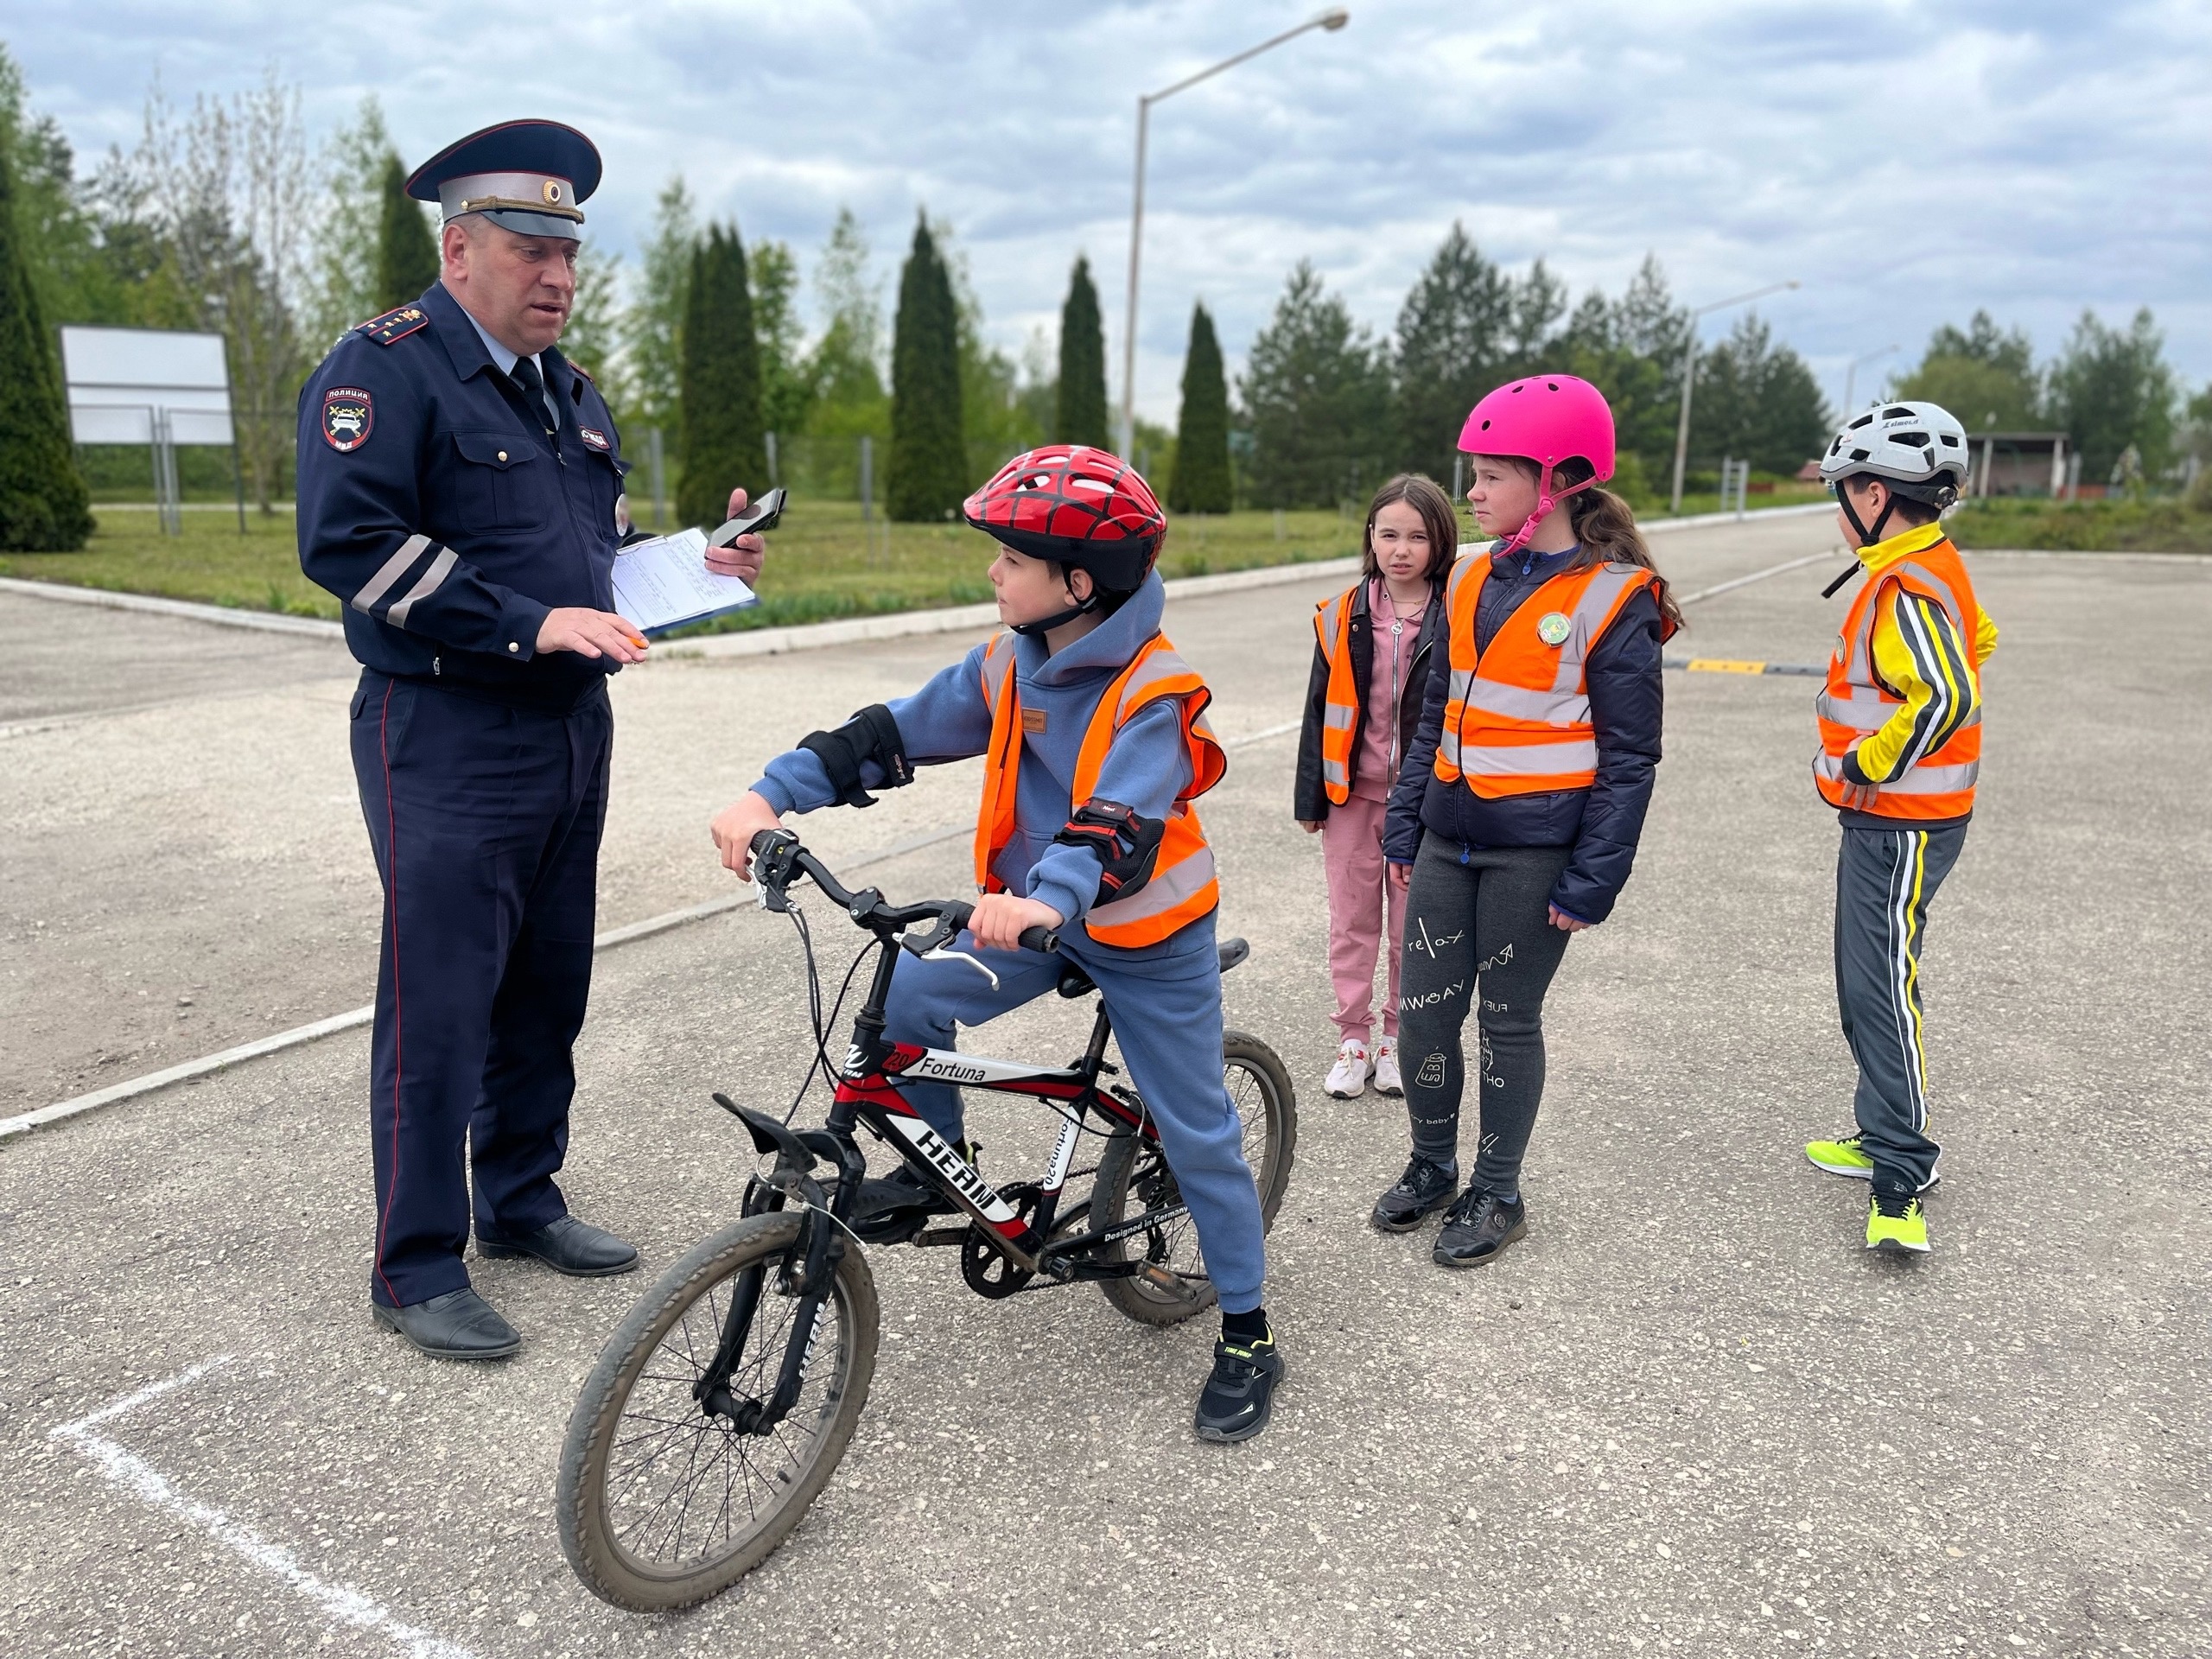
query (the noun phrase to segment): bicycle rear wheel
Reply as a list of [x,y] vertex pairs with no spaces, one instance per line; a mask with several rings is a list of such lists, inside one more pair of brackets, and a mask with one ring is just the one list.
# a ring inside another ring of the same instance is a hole
[[661,1611],[692,1605],[726,1589],[774,1551],[828,1481],[851,1437],[867,1399],[879,1338],[879,1303],[864,1252],[849,1244],[817,1320],[803,1387],[789,1416],[763,1436],[741,1433],[696,1402],[691,1389],[715,1355],[734,1292],[747,1272],[762,1274],[758,1304],[728,1387],[736,1397],[765,1397],[774,1390],[799,1300],[779,1288],[779,1267],[800,1236],[799,1215],[773,1211],[745,1219],[707,1238],[673,1265],[631,1310],[608,1341],[574,1407],[560,1464],[557,1510],[562,1549],[579,1578],[604,1600],[638,1611]]
[[[1287,1069],[1273,1050],[1257,1039],[1234,1030],[1224,1033],[1224,1083],[1243,1128],[1243,1151],[1258,1193],[1263,1228],[1270,1227],[1289,1180],[1296,1137],[1295,1094]],[[1175,1289],[1138,1277],[1100,1281],[1100,1289],[1118,1309],[1140,1322],[1160,1325],[1177,1324],[1214,1305],[1217,1293],[1206,1277],[1195,1227],[1187,1213],[1104,1249],[1109,1259],[1141,1261],[1178,1276]],[[1101,1228],[1180,1201],[1179,1188],[1158,1146],[1135,1135],[1113,1138],[1099,1163],[1088,1224]]]

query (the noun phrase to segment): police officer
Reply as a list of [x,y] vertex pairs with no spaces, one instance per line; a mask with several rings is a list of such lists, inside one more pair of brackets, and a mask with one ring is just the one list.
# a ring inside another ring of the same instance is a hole
[[[346,639],[364,671],[351,707],[353,759],[385,904],[371,1074],[376,1209],[371,1294],[374,1318],[430,1355],[461,1360],[513,1353],[520,1337],[471,1287],[462,1259],[473,1212],[462,1142],[468,1141],[479,1255],[531,1256],[566,1274],[627,1272],[638,1260],[632,1245],[569,1214],[558,1185],[574,1085],[572,1045],[585,1014],[592,957],[597,853],[606,808],[612,721],[605,677],[646,657],[646,640],[613,609],[612,565],[629,527],[618,430],[592,380],[554,347],[573,305],[579,226],[602,168],[590,140],[558,123],[521,120],[471,134],[426,162],[407,183],[410,195],[442,204],[442,278],[418,300],[361,325],[341,340],[302,390],[297,450],[299,538],[303,570],[344,601]],[[762,543],[750,536],[712,561],[723,574],[757,576]]]

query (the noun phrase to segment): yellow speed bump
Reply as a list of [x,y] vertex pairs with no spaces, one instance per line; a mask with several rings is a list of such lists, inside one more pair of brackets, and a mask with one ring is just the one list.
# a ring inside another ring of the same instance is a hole
[[1687,671],[1762,675],[1767,671],[1767,664],[1763,660],[1723,659],[1717,658],[1691,658],[1685,665]]

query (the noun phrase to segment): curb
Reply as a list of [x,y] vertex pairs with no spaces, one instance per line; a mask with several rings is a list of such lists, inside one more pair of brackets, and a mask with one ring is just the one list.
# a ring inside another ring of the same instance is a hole
[[62,602],[173,616],[221,626],[335,640],[343,639],[342,624],[324,620],[242,609],[132,593],[0,576],[0,592]]

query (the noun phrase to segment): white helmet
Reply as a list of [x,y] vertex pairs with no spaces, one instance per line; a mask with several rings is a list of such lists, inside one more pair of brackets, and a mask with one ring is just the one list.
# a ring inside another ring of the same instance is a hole
[[[1904,487],[1894,493],[1935,505],[1948,505],[1966,480],[1969,464],[1968,439],[1960,422],[1942,406],[1927,401],[1883,404],[1849,418],[1836,435],[1819,466],[1821,480],[1832,484],[1853,476],[1869,475]],[[1947,487],[1951,492],[1946,499],[1936,499]]]

